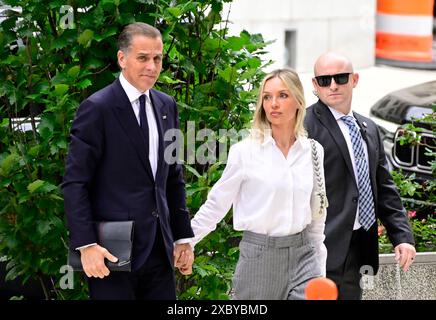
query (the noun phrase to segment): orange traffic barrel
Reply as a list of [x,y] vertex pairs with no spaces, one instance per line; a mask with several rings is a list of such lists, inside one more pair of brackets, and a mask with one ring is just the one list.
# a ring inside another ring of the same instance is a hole
[[426,62],[432,61],[433,23],[433,12],[434,0],[377,0],[377,7],[376,30],[376,58],[406,61]]

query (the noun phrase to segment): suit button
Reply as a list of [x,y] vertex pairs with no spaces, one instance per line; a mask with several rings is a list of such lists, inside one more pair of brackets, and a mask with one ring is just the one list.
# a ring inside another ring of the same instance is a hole
[[153,210],[152,212],[152,216],[158,218],[159,217],[157,208],[156,210]]
[[353,197],[352,200],[355,204],[356,203],[358,202],[358,197]]

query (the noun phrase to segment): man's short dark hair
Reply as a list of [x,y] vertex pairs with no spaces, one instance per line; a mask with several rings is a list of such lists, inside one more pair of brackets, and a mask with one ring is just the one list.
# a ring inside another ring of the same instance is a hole
[[131,44],[132,40],[135,35],[141,35],[150,38],[158,38],[162,39],[160,31],[156,28],[148,24],[140,22],[136,22],[126,26],[121,33],[118,38],[118,49],[124,52],[127,52],[129,47]]

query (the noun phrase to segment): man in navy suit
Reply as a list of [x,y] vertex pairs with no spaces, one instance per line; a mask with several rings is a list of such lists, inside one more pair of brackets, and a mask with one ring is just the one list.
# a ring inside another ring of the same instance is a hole
[[[174,98],[152,88],[159,76],[162,66],[163,43],[160,32],[156,28],[144,23],[134,23],[125,27],[118,39],[119,50],[117,56],[121,72],[119,78],[81,103],[72,126],[70,142],[63,185],[65,208],[70,234],[70,248],[81,251],[81,261],[88,280],[91,299],[176,299],[175,286],[174,263],[184,275],[191,273],[193,254],[189,242],[193,236],[185,199],[185,184],[182,173],[182,167],[176,163],[168,163],[164,158],[165,148],[173,141],[164,141],[166,130],[179,129],[178,115]],[[99,244],[93,225],[94,221],[122,221],[133,220],[135,224],[132,263],[132,272],[110,272],[104,263],[104,258],[116,263],[117,258]]]
[[317,59],[314,70],[315,76],[312,80],[319,101],[308,108],[305,119],[305,126],[310,137],[315,139],[324,147],[324,167],[327,196],[329,203],[327,214],[325,232],[325,243],[328,252],[327,261],[327,276],[337,283],[339,290],[339,299],[361,299],[362,293],[360,282],[362,274],[376,274],[379,266],[378,253],[378,236],[376,218],[380,220],[386,228],[389,237],[395,248],[395,257],[405,272],[412,263],[415,256],[414,240],[406,213],[387,166],[384,150],[377,127],[373,121],[353,111],[351,107],[353,90],[358,83],[359,75],[353,71],[352,63],[345,57],[336,53],[326,53]]

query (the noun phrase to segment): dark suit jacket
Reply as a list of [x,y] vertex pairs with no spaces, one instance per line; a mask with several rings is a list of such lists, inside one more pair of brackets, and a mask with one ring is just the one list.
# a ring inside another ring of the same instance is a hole
[[[310,137],[318,141],[324,148],[324,164],[327,195],[329,203],[327,214],[325,232],[326,237],[325,242],[328,251],[327,270],[335,270],[344,263],[350,243],[358,202],[358,190],[350,157],[346,142],[340,129],[333,115],[324,103],[319,101],[308,108],[305,120],[305,126]],[[413,238],[406,213],[387,166],[384,150],[377,127],[373,121],[354,112],[356,118],[368,148],[370,176],[375,206],[376,217],[380,219],[386,228],[390,239],[394,246],[404,242],[414,243]],[[375,223],[367,232],[363,232],[362,247],[361,253],[363,258],[362,265],[371,265],[376,273],[378,269],[378,240],[377,227]],[[362,123],[366,122],[366,128]]]
[[167,164],[164,160],[164,148],[172,142],[164,142],[163,135],[169,129],[178,127],[178,115],[174,98],[151,88],[150,94],[159,132],[159,154],[156,181],[153,177],[148,157],[145,151],[147,142],[143,137],[130,102],[118,79],[111,84],[86,99],[79,107],[71,131],[71,140],[67,159],[63,185],[65,210],[70,233],[70,248],[75,248],[98,241],[93,226],[92,221],[111,221],[134,220],[135,226],[132,268],[137,269],[144,263],[150,253],[156,232],[157,219],[159,219],[169,261],[173,263],[173,241],[182,238],[194,237],[190,225],[189,214],[186,208],[184,183],[181,166],[177,164]]

